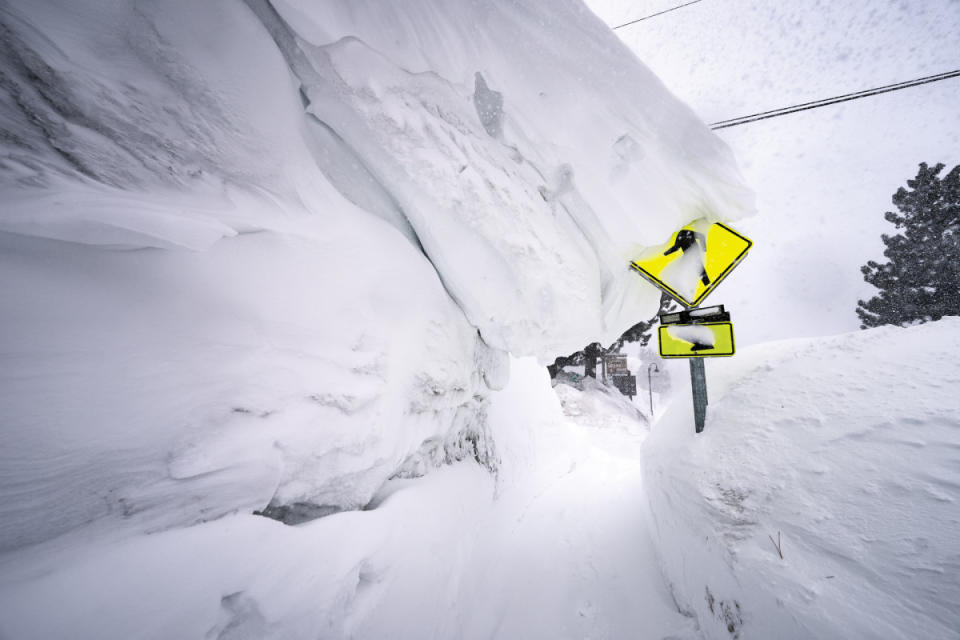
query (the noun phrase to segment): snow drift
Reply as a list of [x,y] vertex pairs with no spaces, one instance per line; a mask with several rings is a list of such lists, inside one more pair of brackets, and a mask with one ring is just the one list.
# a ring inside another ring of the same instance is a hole
[[487,434],[485,402],[507,377],[505,351],[548,359],[597,338],[608,339],[655,309],[657,293],[625,269],[632,251],[696,217],[731,219],[751,210],[728,150],[578,2],[509,4],[464,2],[153,2],[9,1],[0,8],[0,262],[3,447],[0,460],[0,548],[12,549],[106,519],[108,528],[147,532],[214,518],[231,511],[261,509],[290,521],[364,506],[387,478],[467,455],[494,469],[498,456]]
[[[248,0],[245,6],[227,2],[177,2],[144,7],[133,3],[16,2],[3,13],[4,190],[12,205],[0,222],[7,231],[101,245],[202,247],[241,231],[282,228],[285,221],[332,207],[324,186],[328,181],[361,208],[388,220],[420,244],[452,295],[492,347],[543,358],[582,345],[584,338],[619,335],[651,295],[623,266],[637,248],[659,240],[693,218],[731,219],[749,212],[751,205],[726,148],[616,41],[601,23],[576,1],[546,6],[459,2],[363,3]],[[158,207],[158,190],[191,195]]]
[[956,466],[960,442],[960,363],[960,318],[945,318],[938,322],[906,329],[882,328],[824,339],[774,343],[743,350],[732,361],[708,364],[711,400],[705,432],[694,439],[687,397],[655,427],[645,449],[644,466],[664,569],[680,605],[695,615],[706,638],[954,638],[960,625],[958,572],[960,568],[960,469]]
[[71,637],[126,640],[130,638],[249,638],[286,640],[292,638],[463,638],[603,638],[644,637],[693,639],[693,621],[678,612],[660,575],[643,504],[640,446],[648,426],[636,420],[636,410],[592,385],[583,392],[564,387],[566,421],[544,368],[529,358],[512,362],[510,382],[488,402],[489,420],[505,458],[497,478],[472,461],[457,462],[415,480],[394,478],[377,495],[373,509],[340,513],[292,527],[242,512],[209,522],[121,540],[54,541],[0,557],[0,613],[0,635],[22,639]]

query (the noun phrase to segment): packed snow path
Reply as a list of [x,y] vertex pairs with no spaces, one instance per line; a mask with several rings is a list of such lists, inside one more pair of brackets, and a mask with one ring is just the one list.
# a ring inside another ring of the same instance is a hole
[[[488,531],[482,534],[484,552],[492,561],[485,563],[473,617],[497,622],[491,631],[470,637],[497,638],[647,638],[686,637],[694,623],[680,614],[662,577],[651,536],[640,452],[645,426],[596,401],[589,412],[573,423],[555,425],[557,443],[552,450],[542,449],[544,465],[521,487],[502,497]],[[558,389],[569,398],[584,395],[567,387]]]
[[[502,479],[502,490],[479,516],[466,493],[454,488],[475,470],[470,467],[446,470],[411,482],[387,498],[381,507],[401,511],[418,500],[424,485],[446,486],[457,506],[421,514],[427,529],[444,531],[447,539],[421,532],[398,555],[414,554],[393,570],[390,586],[378,595],[384,599],[357,629],[357,638],[562,639],[695,638],[695,621],[680,614],[664,581],[650,531],[640,452],[647,430],[627,401],[617,403],[594,389],[585,394],[565,386],[557,389],[572,414],[572,422],[551,409],[542,379],[526,366],[515,382],[497,400],[491,419],[502,421],[510,415],[535,427],[524,436],[531,458],[511,461],[520,473]],[[421,599],[423,584],[435,580],[444,600]],[[451,514],[459,524],[429,525],[434,520],[446,521]]]
[[639,449],[647,430],[630,404],[595,390],[593,395],[562,387],[558,391],[576,422],[564,417],[543,368],[530,361],[515,361],[512,381],[491,405],[489,419],[496,425],[503,458],[496,477],[470,460],[432,471],[424,477],[390,482],[369,510],[337,514],[294,527],[245,513],[191,527],[132,537],[101,531],[86,538],[66,536],[19,554],[0,557],[0,611],[17,614],[0,616],[0,637],[25,638],[371,638],[541,638],[548,639],[693,638],[694,622],[679,613],[662,579],[648,525]]

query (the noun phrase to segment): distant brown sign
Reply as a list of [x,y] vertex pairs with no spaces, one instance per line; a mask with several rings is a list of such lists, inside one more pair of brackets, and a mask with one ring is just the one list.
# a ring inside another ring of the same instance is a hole
[[607,356],[606,360],[607,374],[612,375],[624,374],[629,373],[627,363],[627,356],[621,355],[614,355],[610,356]]

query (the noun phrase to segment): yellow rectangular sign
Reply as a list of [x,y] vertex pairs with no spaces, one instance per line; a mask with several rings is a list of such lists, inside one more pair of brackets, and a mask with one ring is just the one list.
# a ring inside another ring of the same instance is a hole
[[666,244],[648,248],[630,265],[633,269],[687,307],[696,307],[703,301],[746,255],[752,245],[752,241],[722,223],[711,223],[704,219],[698,219],[674,233]]
[[718,323],[660,325],[658,329],[659,350],[661,358],[687,358],[732,356],[735,352],[733,326],[731,322],[716,322]]

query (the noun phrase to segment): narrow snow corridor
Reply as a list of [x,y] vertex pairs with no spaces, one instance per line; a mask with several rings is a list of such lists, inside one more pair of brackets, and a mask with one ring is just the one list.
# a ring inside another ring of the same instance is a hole
[[663,580],[651,536],[640,454],[641,435],[619,432],[608,433],[580,427],[571,427],[582,441],[580,455],[564,469],[555,467],[541,472],[536,482],[508,496],[504,495],[491,528],[484,536],[481,548],[492,560],[485,564],[476,601],[483,604],[470,614],[496,623],[488,632],[471,637],[522,638],[665,638],[693,628],[692,621],[680,615]]
[[[573,419],[563,413],[544,369],[532,361],[513,361],[511,383],[492,400],[489,418],[506,456],[496,476],[470,459],[437,469],[420,478],[390,480],[369,510],[338,513],[294,527],[242,513],[194,526],[139,536],[99,535],[88,541],[81,554],[69,537],[44,543],[0,562],[0,610],[19,612],[0,622],[0,636],[20,638],[83,637],[110,638],[288,638],[547,639],[695,638],[695,622],[680,614],[663,579],[650,530],[640,451],[648,429],[638,416],[623,413],[630,405],[588,400],[590,392],[560,389],[569,407],[578,393],[584,396]],[[70,602],[50,617],[48,602]]]
[[[644,485],[641,449],[649,430],[626,398],[611,397],[595,385],[582,392],[567,386],[550,391],[543,369],[530,361],[513,361],[511,383],[492,400],[491,418],[501,442],[513,437],[511,451],[527,454],[507,461],[490,501],[482,501],[452,487],[470,487],[465,478],[475,472],[469,463],[397,485],[377,509],[404,514],[407,542],[397,546],[396,555],[408,557],[389,568],[390,578],[377,596],[382,600],[354,630],[356,638],[409,637],[484,639],[549,639],[696,638],[696,621],[681,614],[664,580],[650,528],[651,522]],[[460,497],[451,523],[435,511],[412,514],[408,510],[441,485]],[[444,599],[441,604],[422,587],[431,584]],[[558,394],[569,413],[559,412]],[[523,424],[523,433],[511,430]]]

